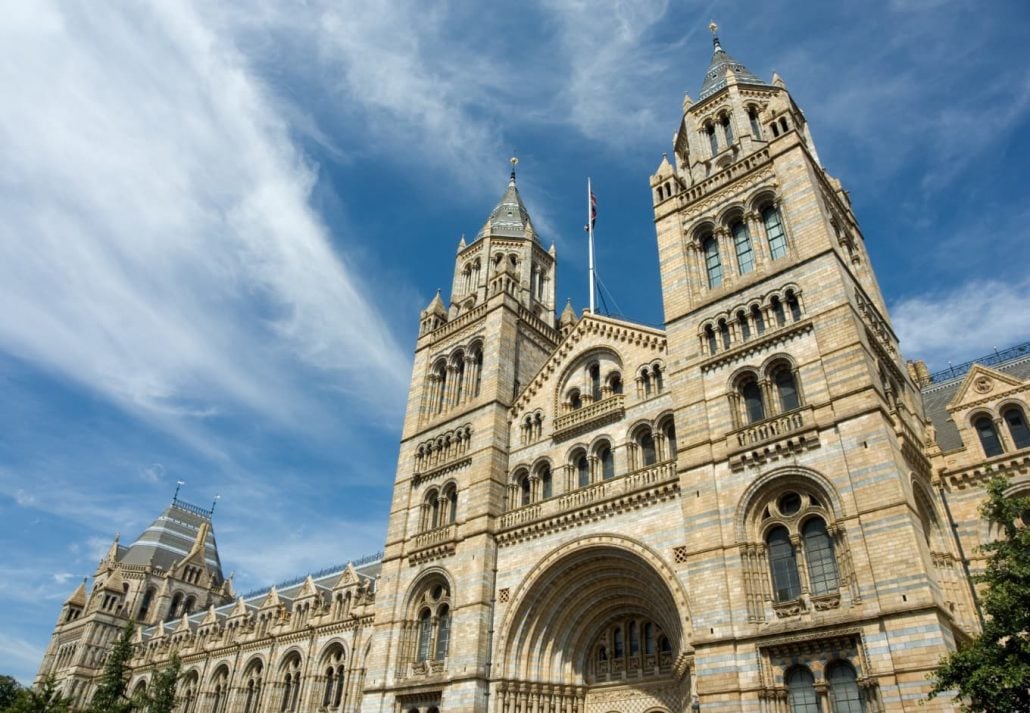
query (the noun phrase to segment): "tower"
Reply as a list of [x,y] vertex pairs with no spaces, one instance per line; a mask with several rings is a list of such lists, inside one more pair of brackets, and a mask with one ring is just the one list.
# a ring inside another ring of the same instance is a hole
[[422,313],[381,573],[376,593],[374,646],[368,658],[363,711],[395,711],[399,705],[427,710],[444,704],[451,710],[487,710],[495,572],[495,525],[507,502],[508,411],[514,399],[559,341],[554,318],[555,250],[543,248],[516,185],[515,159],[506,191],[473,241],[458,244],[449,306],[438,293]]
[[193,612],[231,601],[231,584],[223,575],[211,522],[212,511],[180,500],[176,494],[170,505],[126,548],[117,535],[94,573],[92,589],[88,590],[84,579],[64,604],[36,681],[53,674],[61,685],[63,693],[79,704],[89,700],[109,649],[129,620],[148,625],[180,618]]
[[675,399],[684,528],[681,556],[692,602],[697,689],[701,702],[729,709],[780,710],[784,699],[860,697],[865,710],[906,710],[928,691],[927,677],[950,642],[976,627],[969,592],[931,550],[924,513],[942,511],[926,453],[927,433],[919,393],[907,373],[846,192],[822,167],[804,116],[777,75],[766,84],[725,51],[715,35],[713,55],[696,103],[686,96],[671,161],[663,159],[651,180],[669,351],[676,356],[668,376]]

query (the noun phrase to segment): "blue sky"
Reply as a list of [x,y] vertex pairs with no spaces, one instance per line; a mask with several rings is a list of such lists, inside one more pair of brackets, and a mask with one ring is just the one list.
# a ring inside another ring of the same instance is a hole
[[292,6],[270,1],[112,3],[3,2],[0,35],[0,422],[0,672],[32,678],[63,599],[91,571],[117,531],[129,542],[167,503],[179,479],[184,499],[205,505],[221,494],[214,522],[223,563],[241,591],[374,552],[382,546],[418,312],[450,277],[460,234],[474,235],[504,189],[513,148],[520,158],[519,186],[538,229],[559,250],[559,299],[585,304],[584,192],[588,174],[599,198],[598,266],[620,316],[651,324],[662,322],[648,177],[670,146],[684,91],[696,97],[711,51],[707,22],[717,19],[724,47],[764,79],[778,70],[807,116],[824,165],[848,187],[906,354],[938,368],[1030,339],[1030,213],[1026,167],[1030,158],[1030,78],[1025,38],[1030,6],[1018,1],[883,0],[864,3],[587,1],[539,0],[522,4],[314,1]]

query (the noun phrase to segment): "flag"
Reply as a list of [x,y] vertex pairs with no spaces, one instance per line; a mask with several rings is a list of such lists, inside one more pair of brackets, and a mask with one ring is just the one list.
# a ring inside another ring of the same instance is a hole
[[591,190],[590,195],[590,217],[591,221],[590,226],[592,230],[596,224],[597,212],[597,199],[595,194]]

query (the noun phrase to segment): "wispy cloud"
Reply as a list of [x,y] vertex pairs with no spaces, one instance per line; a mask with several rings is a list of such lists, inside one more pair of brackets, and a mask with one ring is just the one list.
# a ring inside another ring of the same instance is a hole
[[955,289],[930,292],[900,300],[892,306],[893,321],[906,357],[924,359],[933,368],[943,368],[950,361],[956,363],[980,356],[992,348],[1001,348],[1030,339],[1030,278],[1018,283],[978,280],[965,283]]
[[315,370],[373,408],[398,413],[408,362],[358,276],[331,248],[327,230],[308,204],[316,173],[292,144],[287,127],[235,48],[210,32],[187,4],[97,7],[92,4],[32,4],[21,8],[0,32],[6,50],[0,60],[0,149],[6,158],[0,173],[0,205],[5,215],[0,237],[0,348],[45,366],[132,409],[158,419],[195,421],[243,408],[281,422],[298,423],[316,407],[295,386],[303,370]]
[[41,662],[44,649],[22,638],[0,632],[0,657],[6,664],[9,670],[22,685],[30,685],[35,672]]

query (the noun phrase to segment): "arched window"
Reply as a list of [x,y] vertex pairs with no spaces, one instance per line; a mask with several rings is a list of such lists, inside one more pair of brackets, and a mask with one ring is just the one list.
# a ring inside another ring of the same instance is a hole
[[762,134],[758,118],[758,110],[755,106],[748,107],[748,114],[751,132],[753,137],[757,140],[762,140]]
[[980,440],[985,456],[990,457],[996,456],[1003,453],[1003,448],[992,419],[987,414],[979,417],[975,420],[974,425]]
[[578,389],[573,389],[569,395],[569,405],[572,410],[579,410],[582,406],[582,399],[580,393]]
[[1026,417],[1022,409],[1018,406],[1013,405],[1006,408],[1002,411],[1002,416],[1006,423],[1010,433],[1015,448],[1020,449],[1030,447],[1030,428],[1028,428]]
[[531,497],[530,480],[528,474],[524,474],[519,482],[520,496],[520,504],[523,506],[530,504]]
[[790,310],[792,321],[796,322],[801,319],[801,310],[799,301],[796,295],[793,291],[787,291],[786,296],[786,303],[789,310]]
[[553,496],[553,490],[552,475],[549,465],[543,463],[538,472],[541,488],[541,497],[545,499]]
[[617,372],[616,372],[608,376],[607,382],[612,394],[623,394],[623,385],[621,375]]
[[710,288],[716,288],[721,285],[723,276],[718,244],[714,236],[708,235],[702,242],[702,250],[704,257],[707,274],[708,284]]
[[465,356],[463,352],[458,352],[453,359],[452,364],[452,369],[454,381],[454,386],[453,405],[460,405],[463,401],[464,393],[463,393],[465,378]]
[[814,678],[812,674],[807,668],[799,666],[790,670],[786,677],[786,682],[788,690],[788,703],[791,713],[820,713],[820,710],[814,685]]
[[721,122],[727,146],[733,145],[734,140],[734,135],[732,125],[731,116],[727,114],[722,117]]
[[662,425],[662,431],[665,438],[668,459],[669,458],[675,457],[677,453],[677,448],[676,433],[674,423],[671,418]]
[[456,522],[457,504],[457,491],[455,486],[451,485],[445,492],[445,506],[446,510],[444,520],[449,524]]
[[585,453],[581,453],[576,459],[577,481],[579,487],[587,487],[590,483],[590,472],[588,459]]
[[857,684],[857,676],[854,668],[850,663],[843,661],[836,661],[827,668],[826,677],[830,686],[830,694],[833,713],[865,713],[865,708]]
[[742,220],[738,220],[731,227],[731,233],[733,237],[737,258],[739,274],[746,274],[751,272],[754,268],[754,256],[751,239],[746,225]]
[[720,337],[723,349],[728,349],[732,346],[731,334],[728,325],[725,320],[719,320],[718,324]]
[[629,645],[629,653],[631,657],[639,654],[640,646],[638,631],[638,625],[636,621],[629,621],[627,628],[627,633]]
[[450,620],[449,607],[445,604],[440,607],[437,616],[437,631],[435,651],[435,660],[442,660],[446,658],[449,644],[450,628]]
[[783,305],[779,298],[774,296],[770,299],[770,304],[778,326],[784,326],[786,323],[786,317]]
[[718,139],[716,133],[715,125],[710,123],[705,128],[708,137],[711,154],[713,156],[719,153]]
[[653,655],[655,652],[654,627],[653,623],[650,622],[646,622],[643,627],[644,651],[645,655]]
[[595,402],[601,400],[601,384],[600,365],[595,363],[590,366],[588,372],[589,376],[592,400]]
[[432,615],[428,608],[422,611],[419,617],[418,632],[417,661],[422,662],[426,661],[429,657],[432,634]]
[[760,336],[764,334],[765,330],[765,321],[761,310],[757,305],[753,305],[750,310],[751,316],[754,323],[756,333]]
[[145,592],[141,603],[138,618],[141,622],[145,622],[154,596],[156,593],[155,587],[149,587]]
[[332,702],[332,697],[335,681],[335,669],[330,665],[325,672],[325,684],[323,696],[322,706],[328,708]]
[[768,533],[766,540],[775,596],[776,601],[782,602],[797,599],[800,595],[800,585],[795,548],[791,542],[788,530],[782,526],[778,526]]
[[742,340],[747,341],[751,336],[751,332],[748,318],[746,313],[742,310],[738,311],[736,316],[741,334]]
[[802,534],[812,594],[822,594],[838,589],[839,581],[833,546],[825,524],[822,519],[816,517],[807,521],[802,529]]
[[793,410],[800,406],[800,401],[798,391],[793,372],[789,365],[783,364],[774,370],[772,376],[772,380],[775,386],[781,412],[785,412]]
[[473,349],[471,355],[471,361],[473,369],[472,382],[472,391],[471,396],[476,397],[480,395],[482,376],[483,357],[482,348],[477,344]]
[[704,331],[706,343],[709,355],[715,355],[718,351],[717,342],[714,330],[711,325],[707,325]]
[[641,453],[642,466],[647,467],[655,464],[657,460],[654,440],[653,436],[649,430],[645,430],[640,435],[638,441]]
[[622,628],[620,627],[616,627],[613,632],[613,654],[615,658],[622,658],[625,654],[623,635]]
[[184,603],[182,613],[188,615],[192,613],[195,605],[195,597],[191,596],[187,597]]
[[747,423],[755,423],[765,419],[765,409],[760,386],[754,377],[750,377],[740,385],[740,394],[744,404]]
[[775,206],[769,205],[763,209],[761,213],[765,229],[771,257],[774,261],[786,255],[787,249],[786,240],[779,211]]
[[612,449],[608,444],[603,444],[598,451],[598,457],[601,463],[602,477],[605,480],[613,478],[615,474],[614,459]]

